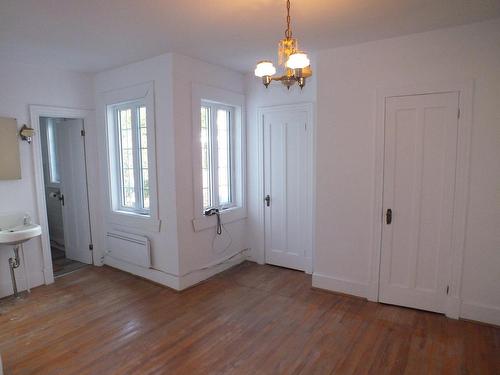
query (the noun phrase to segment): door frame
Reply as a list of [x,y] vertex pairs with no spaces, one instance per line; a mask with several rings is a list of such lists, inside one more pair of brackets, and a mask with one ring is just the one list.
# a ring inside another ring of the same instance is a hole
[[265,223],[264,198],[265,189],[264,172],[264,126],[263,119],[265,114],[276,112],[299,110],[306,111],[309,125],[308,132],[308,143],[307,164],[308,168],[307,185],[307,192],[310,210],[309,213],[311,224],[311,246],[310,253],[305,254],[308,261],[305,265],[305,273],[312,274],[314,261],[315,247],[315,230],[316,174],[316,126],[314,120],[314,104],[311,102],[302,102],[300,103],[271,106],[265,106],[257,108],[258,150],[258,174],[259,178],[257,182],[258,190],[258,195],[257,199],[258,205],[258,219],[259,237],[258,241],[260,250],[256,255],[256,259],[259,264],[265,264],[265,253],[266,249],[265,238]]
[[465,236],[469,191],[469,176],[474,80],[463,82],[445,82],[425,84],[418,84],[393,88],[381,88],[376,90],[376,125],[374,135],[374,142],[375,150],[373,184],[374,182],[372,245],[371,263],[370,267],[371,273],[367,296],[368,300],[379,302],[379,287],[383,216],[383,199],[385,135],[385,115],[386,99],[390,97],[431,94],[435,93],[458,92],[459,96],[459,103],[458,134],[455,185],[455,195],[453,205],[451,252],[451,262],[449,286],[449,293],[446,298],[445,305],[445,316],[457,319],[460,315],[462,273],[465,242]]
[[[33,160],[35,184],[35,196],[39,223],[42,227],[41,242],[43,266],[43,275],[45,284],[49,284],[54,282],[54,278],[50,245],[50,239],[48,229],[48,221],[45,192],[41,140],[38,134],[40,134],[40,117],[83,119],[83,127],[87,134],[84,140],[86,149],[89,149],[88,134],[88,129],[94,128],[95,120],[95,111],[61,107],[33,105],[29,105],[31,125],[35,133],[33,140]],[[97,157],[88,151],[85,156],[85,161],[87,168],[87,191],[90,216],[90,229],[95,241],[95,230],[98,216],[96,212],[96,208],[91,204],[92,198],[98,196],[96,189],[90,181],[97,181],[97,172],[89,167],[93,165],[97,165]],[[95,265],[98,258],[96,255],[94,246],[93,261]],[[92,156],[95,160],[89,160]]]

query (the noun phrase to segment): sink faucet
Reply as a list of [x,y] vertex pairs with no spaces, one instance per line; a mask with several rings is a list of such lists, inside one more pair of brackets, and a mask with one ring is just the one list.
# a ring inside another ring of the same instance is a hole
[[23,219],[23,223],[24,225],[28,225],[31,224],[31,219],[30,215],[26,214]]

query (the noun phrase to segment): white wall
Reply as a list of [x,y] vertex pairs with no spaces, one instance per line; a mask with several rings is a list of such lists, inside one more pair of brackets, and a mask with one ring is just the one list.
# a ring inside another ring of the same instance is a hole
[[323,51],[318,54],[318,78],[317,182],[316,247],[313,284],[335,290],[366,296],[371,276],[371,267],[374,190],[374,136],[376,109],[376,89],[445,81],[460,82],[471,80],[475,81],[470,174],[470,193],[468,208],[465,254],[462,279],[462,307],[461,316],[500,324],[500,109],[500,20],[487,22]]
[[[48,105],[88,109],[93,107],[93,93],[91,76],[62,70],[10,62],[4,60],[0,62],[0,116],[17,118],[19,128],[24,124],[29,124],[28,104]],[[20,142],[22,180],[0,181],[0,212],[24,211],[30,214],[35,222],[39,221],[35,198],[35,188],[32,151],[34,147],[24,142]],[[43,284],[41,242],[38,238],[28,242],[24,245],[29,265],[31,287]],[[0,247],[0,297],[12,294],[8,262],[11,252],[10,247]],[[22,270],[16,271],[20,288],[26,287]]]
[[[221,267],[216,267],[208,270],[190,273],[195,270],[217,263],[247,248],[246,237],[246,219],[225,224],[225,230],[230,234],[231,244],[223,253],[216,243],[212,244],[216,233],[216,227],[209,228],[198,232],[194,232],[192,220],[195,216],[194,208],[192,134],[192,84],[200,84],[210,86],[240,94],[244,93],[244,86],[243,75],[225,68],[187,57],[182,55],[174,54],[173,74],[174,84],[173,88],[176,166],[177,216],[179,243],[180,267],[180,275],[191,274],[180,279],[183,288],[203,279],[236,262],[241,261],[244,257],[235,257],[234,261]],[[222,251],[225,246],[221,242]]]
[[129,228],[125,230],[135,234],[146,235],[151,241],[152,262],[154,270],[150,270],[118,262],[106,258],[106,263],[175,288],[178,287],[176,275],[179,271],[176,207],[174,132],[172,102],[172,54],[167,54],[111,70],[99,73],[95,77],[96,115],[98,128],[100,133],[99,162],[103,172],[101,176],[102,181],[101,188],[103,229],[99,235],[103,250],[107,247],[104,238],[106,231],[117,227],[107,219],[106,215],[109,204],[106,200],[107,161],[105,123],[105,105],[102,100],[103,93],[148,82],[154,82],[155,102],[155,116],[156,150],[159,218],[161,222],[160,231],[150,232],[146,230]]
[[[249,245],[252,249],[251,254],[252,260],[262,264],[265,260],[264,247],[264,232],[261,223],[260,215],[263,215],[264,196],[262,198],[259,183],[259,172],[262,162],[262,156],[259,156],[259,142],[263,142],[259,137],[258,127],[260,126],[258,119],[258,108],[273,106],[302,103],[312,103],[315,107],[316,99],[316,81],[317,73],[315,65],[313,63],[313,76],[307,80],[306,85],[302,91],[298,86],[288,90],[281,84],[274,82],[266,89],[261,80],[252,73],[245,75],[245,82],[246,101],[247,115],[247,185],[248,207],[248,220],[247,233]],[[313,61],[316,59],[312,56]]]
[[[148,82],[154,82],[155,103],[156,150],[159,210],[161,228],[159,232],[149,232],[141,229],[125,228],[128,232],[145,235],[151,240],[153,269],[146,269],[129,265],[106,257],[106,263],[164,284],[176,289],[182,289],[208,277],[235,262],[243,260],[243,257],[236,257],[233,262],[205,270],[197,271],[208,266],[215,265],[226,258],[246,248],[245,237],[245,220],[226,224],[225,229],[230,233],[232,240],[231,246],[221,254],[215,252],[211,247],[216,227],[197,232],[193,230],[194,207],[192,147],[192,113],[191,99],[193,83],[209,85],[232,91],[239,94],[243,94],[243,76],[230,70],[176,54],[166,54],[154,58],[97,74],[95,80],[97,122],[100,132],[99,160],[103,171],[101,178],[106,179],[106,155],[104,106],[101,98],[105,92]],[[118,227],[106,219],[105,186],[103,182],[102,186],[104,229],[100,235],[105,250],[104,236],[107,230]]]
[[[176,288],[185,287],[208,276],[221,268],[191,274],[183,279],[178,276],[215,263],[235,252],[251,247],[253,259],[263,262],[263,236],[258,220],[263,198],[258,193],[258,165],[257,108],[266,106],[317,101],[316,247],[314,269],[316,286],[367,296],[371,269],[374,186],[374,136],[376,105],[376,89],[440,81],[475,81],[470,183],[465,253],[462,281],[462,317],[500,323],[500,228],[500,125],[500,20],[322,51],[317,54],[315,74],[302,93],[297,88],[289,92],[274,83],[267,91],[253,75],[244,76],[227,69],[175,54],[168,54],[97,74],[93,79],[88,75],[1,61],[0,66],[0,116],[17,117],[19,126],[28,122],[28,103],[83,108],[93,108],[95,93],[99,139],[98,156],[102,171],[107,169],[104,130],[104,115],[99,98],[104,92],[146,82],[154,81],[159,210],[162,223],[159,233],[142,232],[152,239],[154,270],[144,270],[120,264],[113,265]],[[213,229],[193,232],[192,221],[194,215],[193,198],[191,87],[193,83],[209,85],[247,95],[247,175],[248,219],[228,224],[233,241],[231,248],[223,254],[217,254],[212,250]],[[36,219],[31,145],[21,142],[22,181],[0,181],[0,212],[19,210],[28,212]],[[43,283],[40,241],[36,239],[27,243],[32,286]],[[105,188],[101,181],[101,200],[93,203],[101,207],[100,221],[96,233],[96,256],[100,257],[105,246],[104,232],[113,226],[105,219]],[[0,253],[0,297],[11,293],[7,261],[9,250],[1,248]]]

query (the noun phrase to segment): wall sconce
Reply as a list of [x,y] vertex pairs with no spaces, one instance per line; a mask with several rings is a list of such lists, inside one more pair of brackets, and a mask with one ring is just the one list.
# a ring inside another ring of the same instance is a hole
[[31,144],[33,135],[34,135],[34,129],[28,127],[24,124],[20,130],[20,132],[19,133],[22,140],[26,141],[30,144]]

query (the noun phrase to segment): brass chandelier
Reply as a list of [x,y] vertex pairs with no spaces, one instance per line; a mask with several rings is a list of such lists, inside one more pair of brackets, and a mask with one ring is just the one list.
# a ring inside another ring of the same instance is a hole
[[301,90],[305,85],[306,79],[312,75],[312,71],[310,65],[310,61],[306,53],[299,50],[297,39],[292,37],[290,10],[290,0],[286,1],[287,16],[286,21],[287,27],[285,31],[285,38],[280,41],[278,47],[278,64],[284,67],[284,74],[280,76],[275,76],[276,70],[272,62],[268,60],[260,61],[255,68],[255,75],[261,78],[266,89],[272,81],[280,81],[288,89],[297,82]]

